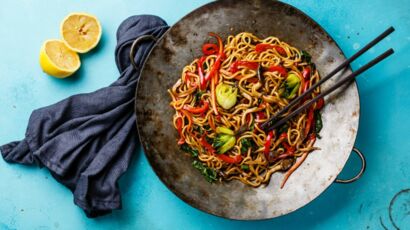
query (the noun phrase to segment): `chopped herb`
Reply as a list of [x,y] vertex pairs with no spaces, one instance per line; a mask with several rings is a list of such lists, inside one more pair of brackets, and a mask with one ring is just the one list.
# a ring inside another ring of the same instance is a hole
[[200,126],[194,125],[193,128],[194,131],[201,132],[201,127]]
[[245,171],[248,171],[249,170],[249,166],[247,165],[241,165],[241,169]]
[[241,142],[242,146],[241,147],[241,153],[245,153],[249,150],[248,149],[253,147],[254,145],[255,147],[255,144],[253,140],[254,139],[244,138],[246,139],[242,139]]
[[317,109],[314,114],[315,124],[315,133],[318,134],[321,130],[323,127],[323,125],[321,115],[320,113]]
[[276,130],[278,130],[278,134],[287,133],[287,131],[289,128],[288,124],[285,124],[281,126]]
[[258,105],[261,104],[263,100],[261,99],[263,98],[259,98],[258,101]]
[[210,130],[210,126],[208,125],[204,125],[203,128],[208,131]]
[[200,171],[200,173],[204,176],[207,181],[211,183],[217,180],[217,175],[216,171],[208,167],[202,163],[198,161],[194,160],[192,164],[194,168],[195,168]]
[[198,90],[195,95],[195,101],[198,102],[201,100],[201,96],[202,96],[204,92],[203,92],[199,90]]
[[197,152],[199,151],[190,147],[189,146],[189,145],[185,143],[185,145],[184,143],[181,147],[181,149],[184,151],[191,154],[193,157],[197,157],[199,153]]
[[214,141],[215,140],[207,136],[205,138],[207,142],[211,145],[212,145]]
[[307,63],[310,64],[311,62],[311,56],[307,51],[303,50],[301,52],[301,57],[302,61]]

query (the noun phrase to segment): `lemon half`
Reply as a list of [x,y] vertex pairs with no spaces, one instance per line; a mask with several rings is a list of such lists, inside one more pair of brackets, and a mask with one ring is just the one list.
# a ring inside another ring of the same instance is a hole
[[60,31],[62,37],[68,47],[73,50],[79,53],[85,53],[96,47],[101,37],[102,31],[101,25],[96,17],[92,15],[85,13],[71,13],[63,20],[61,24]]
[[80,57],[77,53],[68,48],[62,40],[53,39],[51,40],[46,40],[43,44],[40,51],[40,65],[44,72],[48,74],[59,78],[63,78],[67,77],[71,75],[79,69],[81,65]]

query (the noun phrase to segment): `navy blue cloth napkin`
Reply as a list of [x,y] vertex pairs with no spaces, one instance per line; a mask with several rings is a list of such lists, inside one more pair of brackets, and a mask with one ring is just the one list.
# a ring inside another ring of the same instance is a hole
[[[121,74],[119,78],[111,85],[91,93],[75,95],[52,105],[32,111],[24,139],[1,146],[0,150],[5,161],[12,163],[35,165],[48,168],[55,179],[70,189],[74,195],[74,203],[83,209],[88,217],[95,217],[109,213],[114,209],[121,209],[121,197],[118,182],[119,177],[127,170],[132,156],[136,151],[138,138],[134,108],[134,99],[137,82],[140,74],[140,70],[135,70],[130,63],[129,56],[130,47],[134,40],[143,35],[152,35],[157,38],[161,37],[168,27],[165,21],[158,17],[149,15],[128,17],[119,27],[117,31],[116,64]],[[154,42],[143,42],[137,51],[134,59],[138,67],[142,66]]]

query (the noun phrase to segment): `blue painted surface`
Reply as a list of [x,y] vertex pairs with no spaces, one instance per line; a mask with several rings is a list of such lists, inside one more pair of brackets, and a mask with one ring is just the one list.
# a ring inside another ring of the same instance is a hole
[[[410,2],[406,0],[385,1],[381,0],[305,1],[285,0],[309,15],[325,28],[339,44],[346,54],[350,55],[389,25],[395,26],[396,32],[351,66],[356,69],[389,47],[393,47],[396,52],[391,58],[359,77],[358,82],[361,104],[360,127],[356,144],[366,155],[368,162],[367,171],[361,180],[351,185],[333,185],[309,205],[291,214],[273,220],[248,222],[228,220],[206,214],[191,207],[180,200],[161,183],[150,167],[141,149],[136,154],[129,171],[120,181],[123,194],[123,210],[115,212],[111,215],[96,219],[88,219],[80,209],[73,204],[71,193],[64,187],[54,181],[45,169],[8,164],[0,159],[0,229],[233,229],[297,229],[302,227],[306,229],[382,229],[381,220],[388,229],[395,229],[390,219],[388,208],[391,200],[400,190],[410,188],[410,143],[409,139],[410,127],[409,117],[410,113]],[[35,1],[25,0],[17,1],[7,0],[2,2],[0,12],[0,143],[22,139],[30,113],[34,109],[51,104],[73,94],[92,91],[114,82],[118,75],[114,62],[115,32],[120,22],[131,14],[157,14],[172,24],[187,13],[208,1],[202,0],[168,1],[164,0],[74,1],[53,0]],[[44,39],[59,37],[59,24],[63,17],[71,11],[81,11],[93,13],[101,20],[104,32],[99,47],[89,54],[82,56],[82,67],[75,76],[64,80],[54,79],[42,73],[38,64],[38,51]],[[410,192],[397,194],[391,210],[392,218],[398,227],[410,229]],[[341,176],[353,175],[359,164],[352,156]]]

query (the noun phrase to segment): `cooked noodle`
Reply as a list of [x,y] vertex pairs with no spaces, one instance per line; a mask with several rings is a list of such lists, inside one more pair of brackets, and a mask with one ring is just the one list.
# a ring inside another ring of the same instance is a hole
[[[268,183],[272,174],[278,171],[288,171],[286,178],[298,167],[295,163],[299,157],[305,156],[315,149],[314,144],[316,137],[317,125],[315,121],[309,121],[309,111],[301,113],[287,123],[288,128],[284,127],[269,134],[258,127],[305,90],[319,80],[319,75],[313,64],[306,60],[302,52],[273,36],[261,39],[250,33],[244,32],[233,36],[229,36],[223,46],[223,53],[217,52],[221,45],[208,44],[208,52],[183,68],[181,76],[172,88],[168,90],[172,98],[171,106],[176,110],[173,119],[174,127],[178,130],[180,137],[178,144],[183,145],[188,145],[190,150],[197,153],[197,160],[203,163],[205,167],[218,173],[218,178],[225,180],[237,179],[244,183],[255,187]],[[235,106],[225,110],[215,99],[215,88],[222,83],[238,91]],[[214,144],[218,134],[215,130],[219,127],[224,127],[234,131],[235,145],[223,154],[219,154]],[[290,99],[283,95],[285,80],[292,74],[297,76],[300,82],[295,96]],[[201,89],[201,71],[203,79],[205,74],[211,77],[205,83],[205,88]],[[310,109],[316,113],[323,106],[316,103]],[[305,101],[320,92],[318,87]],[[309,76],[305,79],[305,69],[310,69]],[[259,67],[262,75],[258,79]]]

